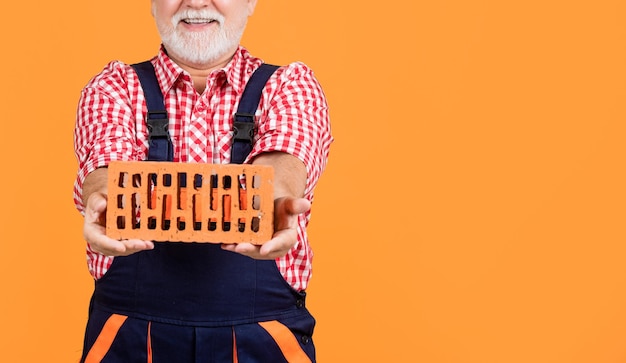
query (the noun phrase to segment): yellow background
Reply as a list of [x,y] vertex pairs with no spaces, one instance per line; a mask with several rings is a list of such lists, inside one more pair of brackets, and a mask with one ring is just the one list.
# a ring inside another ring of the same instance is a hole
[[[626,174],[624,170],[626,119],[626,3],[617,0],[563,1],[442,0],[378,2],[322,0],[316,1],[260,0],[243,41],[254,54],[279,65],[298,59],[313,67],[328,96],[335,138],[329,165],[317,191],[310,234],[316,253],[309,305],[319,322],[315,337],[320,362],[539,363],[626,363]],[[147,1],[112,0],[104,1],[6,2],[0,24],[2,53],[0,97],[0,164],[2,168],[0,206],[0,362],[77,362],[92,284],[85,265],[80,216],[74,209],[71,192],[76,167],[72,147],[72,128],[80,89],[110,60],[141,61],[156,53],[159,43]]]

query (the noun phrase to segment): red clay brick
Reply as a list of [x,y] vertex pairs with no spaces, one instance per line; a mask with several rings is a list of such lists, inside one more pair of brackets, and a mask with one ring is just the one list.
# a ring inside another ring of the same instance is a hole
[[[247,242],[261,244],[271,239],[273,232],[273,168],[269,166],[242,164],[208,164],[141,161],[143,162],[111,162],[108,168],[108,199],[106,233],[110,238],[121,239],[135,238],[157,241],[202,242],[215,243],[236,243]],[[240,176],[245,177],[245,189],[239,185]]]

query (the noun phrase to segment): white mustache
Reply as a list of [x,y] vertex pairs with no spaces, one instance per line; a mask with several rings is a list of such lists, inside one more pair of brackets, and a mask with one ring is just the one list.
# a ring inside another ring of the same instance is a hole
[[211,21],[216,21],[221,24],[223,24],[224,19],[223,15],[210,9],[200,10],[187,9],[179,12],[175,14],[172,18],[172,22],[175,27],[181,20],[187,19],[199,19]]

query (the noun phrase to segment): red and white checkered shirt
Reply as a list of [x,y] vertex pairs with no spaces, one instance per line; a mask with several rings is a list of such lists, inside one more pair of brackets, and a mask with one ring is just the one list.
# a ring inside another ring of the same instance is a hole
[[[231,61],[223,68],[212,72],[207,79],[206,89],[201,96],[194,89],[190,75],[170,59],[163,49],[152,60],[164,97],[165,106],[170,118],[169,129],[174,149],[174,162],[229,163],[232,134],[232,119],[244,87],[254,70],[262,64],[262,60],[254,57],[243,47],[239,47]],[[92,79],[83,90],[80,98],[74,135],[75,151],[79,167],[74,189],[74,200],[79,212],[84,212],[81,195],[83,182],[90,172],[115,160],[145,160],[148,148],[145,99],[137,75],[129,65],[114,60],[106,66],[103,71]],[[257,130],[253,149],[247,160],[263,152],[280,151],[296,156],[305,163],[308,174],[305,197],[312,201],[314,188],[326,164],[332,139],[326,100],[320,85],[309,68],[299,61],[278,69],[268,82],[263,92],[257,112]],[[277,266],[287,282],[296,290],[306,289],[311,273],[312,253],[306,232],[311,213],[300,216],[297,245],[285,256],[276,260]],[[114,259],[100,254],[87,247],[87,261],[90,272],[95,279],[102,278]]]

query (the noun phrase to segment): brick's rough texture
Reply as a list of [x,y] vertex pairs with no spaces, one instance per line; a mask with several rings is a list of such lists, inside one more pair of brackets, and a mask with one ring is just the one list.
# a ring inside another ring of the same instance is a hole
[[157,241],[224,243],[250,242],[254,244],[261,244],[270,240],[273,234],[273,168],[269,166],[242,164],[209,164],[162,162],[115,162],[110,163],[108,170],[108,199],[106,234],[113,239],[129,239],[133,238]]

